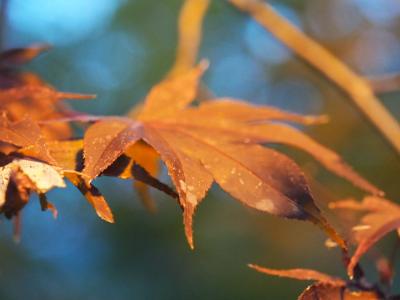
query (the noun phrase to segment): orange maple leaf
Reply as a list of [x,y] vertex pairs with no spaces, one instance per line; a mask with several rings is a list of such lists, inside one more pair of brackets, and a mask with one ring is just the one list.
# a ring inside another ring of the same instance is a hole
[[229,100],[208,102],[197,107],[189,106],[195,98],[200,78],[207,66],[207,62],[202,62],[195,68],[186,73],[164,81],[152,88],[135,120],[122,117],[105,118],[88,128],[84,137],[84,152],[85,166],[82,172],[92,180],[105,170],[133,145],[142,140],[155,149],[165,163],[171,178],[179,196],[179,201],[184,210],[185,233],[190,246],[193,247],[192,220],[196,208],[203,198],[214,181],[235,198],[250,207],[282,217],[309,220],[323,228],[344,248],[344,242],[327,223],[314,203],[304,175],[296,164],[283,154],[259,145],[266,143],[283,143],[298,147],[310,153],[330,170],[348,179],[358,186],[372,193],[381,193],[378,189],[361,177],[342,161],[339,156],[292,127],[271,121],[289,121],[309,124],[322,121],[317,117],[302,116],[267,107],[257,107],[238,101]]
[[364,198],[362,202],[360,202],[350,199],[330,203],[330,208],[335,209],[344,209],[354,211],[359,211],[364,214],[359,225],[353,227],[353,236],[357,245],[355,252],[351,258],[348,267],[348,272],[350,276],[353,276],[355,266],[356,266],[361,258],[370,248],[391,231],[400,229],[400,206],[386,199],[373,196],[369,196]]

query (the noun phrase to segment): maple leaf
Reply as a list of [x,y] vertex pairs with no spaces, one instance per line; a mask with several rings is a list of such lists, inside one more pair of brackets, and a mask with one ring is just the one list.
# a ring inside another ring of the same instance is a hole
[[[40,45],[25,48],[13,49],[0,53],[0,111],[4,111],[0,116],[0,151],[7,154],[16,151],[26,156],[43,161],[60,168],[62,176],[66,176],[85,196],[95,209],[99,216],[106,221],[113,222],[112,213],[104,199],[94,186],[86,182],[82,176],[75,172],[75,168],[63,169],[64,165],[52,157],[47,146],[48,139],[65,139],[71,137],[71,130],[69,124],[64,122],[47,122],[53,119],[58,119],[76,114],[67,107],[61,100],[68,99],[89,99],[95,96],[89,95],[59,92],[33,74],[16,72],[14,68],[31,60],[49,47]],[[30,192],[23,193],[23,191],[32,190],[27,188],[29,182],[16,179],[12,184],[11,190],[19,191],[19,193],[14,192],[10,194],[10,199],[14,198],[16,203],[26,203],[29,198]],[[42,209],[51,209],[56,216],[55,207],[45,199],[44,193],[39,193]],[[37,122],[41,123],[40,128]]]
[[[52,160],[53,164],[59,168],[64,176],[78,189],[93,207],[100,218],[107,222],[114,223],[114,218],[112,212],[104,198],[95,186],[89,181],[85,175],[81,173],[83,166],[83,140],[71,140],[69,141],[47,141],[46,147]],[[133,159],[125,155],[120,157],[100,175],[118,177],[124,179],[135,178],[135,186],[139,182],[156,188],[177,199],[177,194],[168,186],[159,181],[155,178],[142,167],[136,163],[138,158]],[[19,154],[30,157],[37,158],[37,146],[31,146],[17,150]],[[148,146],[139,144],[134,146],[148,150]],[[131,149],[132,153],[128,151],[127,154],[137,153],[135,149]],[[144,160],[140,162],[148,168]]]
[[317,299],[322,300],[379,300],[383,298],[380,295],[372,291],[355,291],[345,287],[346,286],[332,285],[324,283],[315,283],[307,288],[298,298],[298,300],[313,300]]
[[365,287],[358,286],[353,283],[354,286],[342,279],[310,269],[299,269],[279,270],[267,268],[252,264],[249,264],[249,267],[264,274],[301,280],[310,281],[315,281],[317,282],[307,287],[298,298],[298,300],[313,300],[317,299],[322,300],[374,300],[383,299],[379,292],[371,290],[365,290]]
[[348,272],[350,276],[353,276],[355,266],[356,266],[363,255],[375,244],[382,238],[390,232],[397,229],[399,232],[400,226],[400,206],[386,199],[372,196],[364,197],[362,203],[351,199],[334,202],[330,204],[330,208],[335,209],[343,209],[362,212],[364,215],[361,219],[361,223],[353,228],[353,236],[357,245],[358,245],[348,265]]
[[[105,199],[94,185],[88,182],[84,176],[79,172],[83,166],[82,159],[82,140],[76,140],[74,141],[51,141],[47,143],[47,147],[51,156],[54,160],[54,164],[61,169],[64,175],[82,194],[93,207],[100,218],[107,222],[112,223],[114,222],[114,218],[112,212]],[[20,152],[26,155],[32,155],[32,149],[28,149],[24,148]]]
[[[12,122],[8,119],[7,114],[3,112],[0,116],[0,142],[15,146],[16,147],[34,147],[36,152],[36,157],[50,162],[53,162],[49,152],[46,146],[44,136],[43,138],[41,129],[38,124],[29,119],[24,119],[20,121]],[[2,146],[0,148],[1,151],[5,152]]]
[[[59,92],[48,84],[44,82],[37,76],[33,74],[24,72],[18,72],[15,68],[31,60],[50,47],[47,45],[33,45],[29,47],[12,49],[0,53],[0,111],[7,111],[9,118],[13,121],[18,121],[29,116],[30,120],[38,121],[52,119],[57,119],[68,116],[73,113],[61,100],[68,99],[91,99],[95,95],[89,95]],[[42,132],[47,138],[56,139],[65,139],[71,137],[71,130],[69,124],[65,123],[47,123],[42,126]]]
[[164,162],[179,196],[179,201],[184,210],[185,234],[190,245],[193,249],[192,219],[196,208],[203,198],[214,181],[224,190],[247,206],[282,217],[309,220],[323,228],[344,248],[344,243],[321,215],[313,200],[305,178],[299,167],[291,159],[276,151],[259,145],[267,143],[283,143],[295,146],[307,151],[332,171],[348,179],[358,186],[372,193],[381,192],[356,173],[335,154],[292,127],[271,121],[281,120],[305,123],[321,122],[320,118],[305,117],[267,107],[258,107],[232,100],[209,102],[196,107],[188,106],[195,100],[199,80],[207,66],[207,62],[203,62],[185,74],[165,80],[151,89],[136,119],[120,118],[106,118],[89,127],[84,136],[84,150],[85,166],[82,172],[91,179],[95,178],[133,145],[142,140],[156,150]]
[[[100,218],[108,222],[113,223],[114,219],[112,212],[104,198],[94,185],[90,184],[79,171],[83,165],[80,154],[82,151],[82,140],[76,141],[47,141],[43,144],[37,143],[31,144],[16,151],[14,155],[25,157],[32,159],[40,159],[49,164],[49,167],[57,169],[60,174],[71,182],[84,196],[93,207]],[[53,205],[46,200],[44,193],[39,193],[42,210],[51,209],[56,217],[57,213]],[[40,150],[45,149],[47,156],[42,156]],[[16,184],[18,188],[22,184]],[[29,194],[26,198],[28,201]]]

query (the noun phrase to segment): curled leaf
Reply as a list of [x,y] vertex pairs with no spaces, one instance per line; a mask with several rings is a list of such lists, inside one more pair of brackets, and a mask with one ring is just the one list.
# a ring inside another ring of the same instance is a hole
[[357,247],[347,267],[349,276],[353,276],[355,266],[356,266],[363,255],[375,244],[382,238],[390,232],[400,228],[400,207],[389,200],[377,197],[370,196],[364,198],[362,202],[360,202],[353,200],[346,200],[334,202],[329,205],[333,209],[345,209],[355,211],[360,211],[365,213],[361,220],[360,224],[353,228],[353,232],[357,245]]
[[65,187],[63,176],[58,168],[52,166],[45,163],[29,159],[14,158],[4,163],[0,168],[0,209],[8,218],[18,214],[19,210],[27,203],[31,192],[35,192],[40,195],[44,194],[54,187]]

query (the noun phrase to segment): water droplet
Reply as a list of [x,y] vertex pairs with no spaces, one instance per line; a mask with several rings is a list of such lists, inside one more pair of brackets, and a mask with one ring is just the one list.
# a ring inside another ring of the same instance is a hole
[[182,191],[186,192],[186,188],[187,188],[186,184],[183,180],[179,180],[180,187]]
[[361,231],[370,229],[372,227],[369,225],[358,225],[356,226],[355,226],[351,229],[354,231]]
[[266,199],[262,199],[256,202],[255,204],[257,208],[264,211],[271,212],[275,210],[275,206],[271,199],[265,198]]
[[187,201],[192,205],[195,206],[197,205],[197,198],[195,194],[188,192],[186,196]]

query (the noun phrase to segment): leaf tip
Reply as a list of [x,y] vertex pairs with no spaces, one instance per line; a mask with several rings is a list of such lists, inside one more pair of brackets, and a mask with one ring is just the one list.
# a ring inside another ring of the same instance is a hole
[[330,117],[327,115],[321,115],[317,116],[306,116],[306,120],[305,118],[306,124],[312,125],[315,124],[326,124],[330,122]]
[[257,270],[258,268],[258,266],[254,264],[250,263],[247,264],[247,265],[249,268]]
[[210,64],[209,60],[205,59],[202,59],[199,63],[199,65],[198,65],[202,72],[204,72],[209,68]]
[[329,224],[327,220],[323,217],[318,218],[314,216],[310,217],[311,222],[313,223],[322,229],[332,241],[336,243],[343,251],[347,253],[348,251],[348,247],[346,242],[334,228]]
[[194,242],[192,228],[187,226],[185,223],[185,233],[186,239],[188,243],[190,249],[193,250],[194,250],[195,246],[194,248]]
[[193,230],[192,226],[193,220],[193,208],[186,206],[184,210],[184,228],[187,241],[191,250],[194,250],[194,245]]
[[100,218],[108,223],[112,223],[111,224],[115,223],[115,220],[113,214],[110,209],[110,211],[106,212],[107,213],[98,212],[97,214]]
[[32,48],[38,49],[36,50],[40,53],[51,50],[53,47],[54,46],[48,43],[40,43],[38,44],[37,44],[32,45]]

